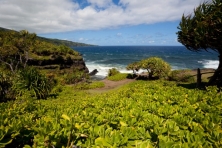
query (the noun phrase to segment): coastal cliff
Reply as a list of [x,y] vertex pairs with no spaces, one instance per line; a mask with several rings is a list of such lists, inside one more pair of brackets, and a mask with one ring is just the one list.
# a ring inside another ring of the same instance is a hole
[[62,44],[58,45],[48,42],[39,40],[35,33],[30,34],[27,30],[23,30],[19,32],[13,31],[0,31],[0,60],[1,60],[0,64],[2,64],[9,68],[13,73],[20,67],[24,67],[27,65],[36,67],[42,70],[47,73],[52,73],[56,75],[75,75],[75,71],[76,72],[86,75],[90,72],[89,71],[84,62],[82,55],[78,52],[67,46]]
[[55,57],[51,56],[53,57],[49,59],[35,59],[33,58],[29,59],[28,64],[29,65],[37,67],[41,69],[45,69],[52,70],[56,69],[59,70],[66,70],[70,69],[74,70],[83,71],[85,73],[89,73],[89,71],[85,64],[85,62],[81,56],[71,57],[66,58],[62,56]]

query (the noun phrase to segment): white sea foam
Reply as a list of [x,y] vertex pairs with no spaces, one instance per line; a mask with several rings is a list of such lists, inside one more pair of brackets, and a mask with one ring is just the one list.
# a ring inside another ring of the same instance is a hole
[[105,78],[108,74],[109,69],[116,68],[119,70],[122,68],[119,67],[114,65],[114,66],[102,64],[94,63],[86,63],[86,65],[89,70],[89,72],[94,71],[92,70],[97,69],[98,73],[97,72],[96,76],[103,77]]
[[[126,66],[117,64],[116,65],[110,64],[100,64],[93,61],[89,62],[86,62],[86,65],[89,70],[89,72],[94,71],[92,70],[97,69],[98,73],[95,76],[100,79],[102,79],[106,77],[107,77],[109,69],[115,68],[121,72],[122,73],[133,73],[133,71],[131,70],[126,70]],[[203,65],[203,68],[212,68],[217,69],[219,62],[220,61],[214,60],[202,60],[197,62]],[[178,69],[186,69],[186,65],[185,64],[181,64],[177,65],[179,64],[173,65],[172,63],[172,68],[173,70]],[[145,70],[139,70],[137,73],[148,72]]]
[[210,68],[217,69],[219,64],[219,61],[217,60],[202,60],[204,61],[199,61],[197,62],[203,64],[203,67],[206,68]]
[[[98,73],[95,75],[98,77],[103,78],[107,77],[109,69],[115,68],[122,73],[133,73],[133,71],[131,70],[127,70],[125,67],[127,66],[119,65],[110,65],[100,64],[92,62],[88,63],[86,63],[86,65],[89,70],[89,72],[94,71],[92,70],[97,69]],[[145,72],[144,70],[140,70],[136,73],[140,73]]]

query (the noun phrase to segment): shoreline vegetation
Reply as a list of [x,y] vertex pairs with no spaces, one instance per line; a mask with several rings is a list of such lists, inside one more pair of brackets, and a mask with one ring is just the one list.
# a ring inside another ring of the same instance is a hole
[[[124,73],[120,73],[117,69],[113,68],[109,70],[107,78],[103,80],[91,80],[89,75],[94,75],[97,71],[89,73],[81,54],[64,45],[56,45],[39,39],[35,34],[31,34],[25,30],[18,32],[0,32],[0,101],[0,147],[11,148],[52,148],[103,147],[152,148],[179,147],[186,148],[195,147],[218,148],[222,147],[222,127],[221,123],[222,117],[222,95],[220,87],[207,85],[208,79],[214,76],[215,69],[201,69],[199,74],[194,70],[171,70],[171,66],[160,58],[156,57],[151,57],[128,65],[127,69],[132,70],[132,74]],[[137,75],[136,72],[140,69],[147,70],[147,72]],[[197,86],[197,82],[201,75],[202,86]]]
[[[95,80],[95,79],[92,81],[102,81],[104,83],[104,87],[93,89],[88,91],[93,92],[97,92],[101,93],[102,92],[106,92],[110,90],[116,89],[124,85],[137,80],[138,79],[140,79],[139,76],[147,76],[147,74],[145,73],[138,73],[136,77],[132,79],[130,79],[126,77],[124,79],[116,81],[109,80],[108,77],[102,78],[104,79],[99,79]],[[178,77],[185,75],[191,77],[194,86],[196,84],[197,74],[197,69],[190,70],[186,69],[181,69],[183,70],[178,70]],[[215,71],[215,69],[209,68],[201,68],[200,71],[202,75],[202,81],[203,83],[207,83],[207,82],[211,76],[212,76]],[[125,75],[130,75],[130,73],[125,73]]]
[[[196,146],[203,147],[222,147],[221,118],[221,103],[222,93],[217,91],[217,87],[207,87],[206,90],[196,89],[196,81],[186,82],[181,82],[161,80],[154,80],[136,79],[139,77],[133,77],[110,81],[108,77],[103,80],[90,82],[90,84],[96,84],[94,88],[86,87],[81,87],[77,90],[76,85],[63,85],[55,97],[51,96],[46,100],[36,100],[27,95],[25,99],[14,100],[14,102],[0,103],[0,109],[1,134],[2,137],[0,146],[8,148],[15,147],[21,148],[42,147],[114,147],[174,147],[192,147]],[[202,69],[201,72],[210,72],[214,69]],[[195,70],[185,71],[191,75],[195,74]],[[204,74],[202,78],[207,79],[209,75]],[[121,72],[115,75],[123,75]],[[102,86],[99,82],[105,83]]]

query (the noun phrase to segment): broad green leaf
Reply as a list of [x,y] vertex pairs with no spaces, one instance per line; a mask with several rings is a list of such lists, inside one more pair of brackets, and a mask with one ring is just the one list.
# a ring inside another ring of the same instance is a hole
[[70,121],[70,117],[65,114],[62,114],[62,118],[63,118]]
[[97,146],[101,146],[110,147],[112,146],[108,143],[107,142],[104,138],[98,137],[100,138],[95,139],[95,143]]
[[120,122],[121,126],[128,126],[125,122],[121,121]]

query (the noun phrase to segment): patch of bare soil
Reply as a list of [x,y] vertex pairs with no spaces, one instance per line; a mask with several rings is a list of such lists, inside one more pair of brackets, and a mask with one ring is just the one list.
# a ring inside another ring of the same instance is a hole
[[122,86],[131,82],[136,81],[133,79],[126,79],[119,81],[111,81],[107,79],[105,79],[101,81],[104,82],[105,86],[102,88],[98,88],[91,90],[89,90],[89,92],[94,93],[100,93],[115,89],[116,89]]
[[[135,81],[135,79],[126,79],[119,81],[111,81],[107,79],[105,79],[100,81],[104,82],[105,86],[102,88],[95,88],[97,89],[87,90],[91,93],[100,93],[107,92],[107,91],[116,89],[122,86],[131,82]],[[208,79],[212,76],[214,71],[216,70],[213,69],[202,69],[200,70],[202,74],[202,80],[206,80],[205,81]],[[191,75],[196,79],[197,71],[196,69],[188,71],[187,71],[184,73]]]

